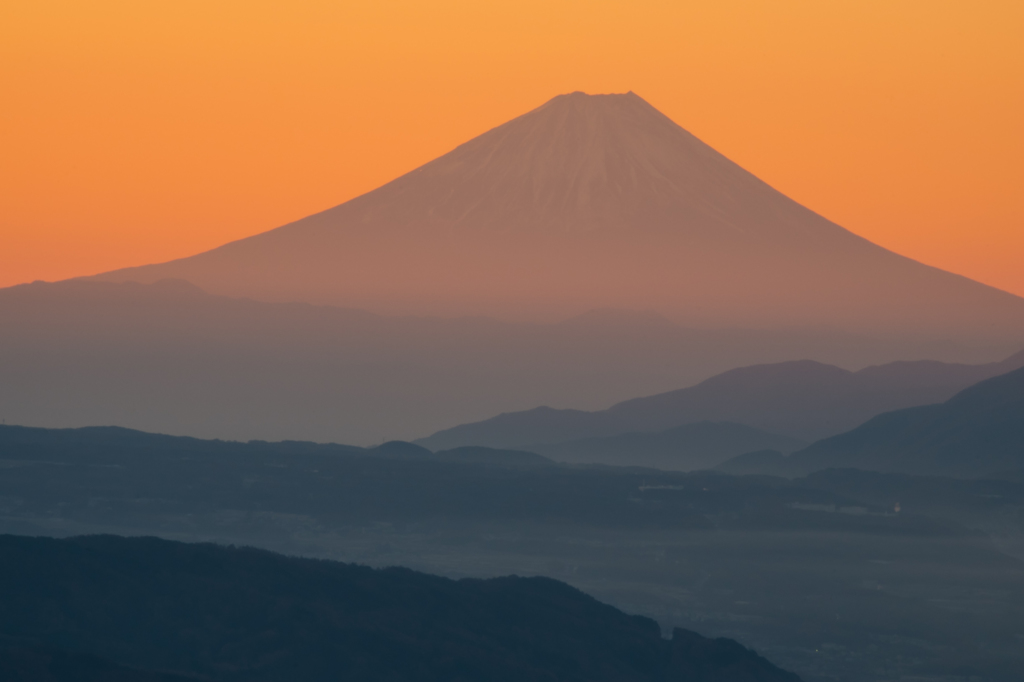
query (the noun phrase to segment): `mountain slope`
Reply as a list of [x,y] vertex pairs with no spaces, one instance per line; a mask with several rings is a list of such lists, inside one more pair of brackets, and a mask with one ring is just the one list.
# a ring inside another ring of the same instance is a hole
[[434,450],[472,444],[496,447],[532,447],[577,439],[606,437],[631,432],[657,432],[700,421],[730,421],[809,442],[847,431],[883,412],[944,401],[974,383],[1024,366],[1024,351],[1000,362],[977,365],[955,364],[930,361],[896,362],[853,372],[814,361],[797,361],[737,368],[715,376],[690,387],[651,396],[624,401],[602,411],[560,410],[545,407],[499,415],[487,420],[448,428],[416,442]]
[[1024,366],[1024,352],[1020,352],[1000,362],[972,365],[926,361],[890,363],[853,372],[811,361],[790,362],[736,369],[713,377],[691,388],[619,403],[608,410],[609,415],[620,421],[626,421],[646,430],[665,428],[678,422],[680,415],[686,415],[687,422],[702,419],[729,419],[769,431],[811,440],[846,431],[882,412],[942,401],[974,383]]
[[817,442],[788,458],[787,469],[793,472],[808,472],[829,468],[846,467],[887,472],[973,477],[1024,468],[1024,368],[986,380],[959,393],[944,403],[907,409],[880,415],[852,431]]
[[213,680],[307,681],[347,679],[428,682],[432,680],[665,681],[685,677],[696,682],[734,680],[791,682],[798,679],[732,641],[707,639],[678,629],[671,642],[663,639],[655,621],[625,614],[557,581],[535,577],[453,581],[397,568],[380,570],[326,561],[291,558],[259,550],[185,544],[149,538],[90,537],[61,540],[0,536],[0,622],[5,632],[156,669],[175,670]]
[[24,642],[0,642],[0,679],[9,682],[195,682],[195,678],[142,670],[120,666],[93,656],[69,653],[55,649],[36,646],[26,646]]
[[689,324],[718,327],[829,327],[876,335],[987,342],[1024,341],[1024,299],[907,259],[868,242],[790,200],[698,140],[633,93],[596,96],[565,94],[464,144],[449,153],[363,196],[286,226],[185,259],[104,274],[103,280],[152,282],[165,278],[183,278],[213,293],[336,304],[381,312],[453,315],[481,314],[534,319],[565,317],[596,308],[652,310]]

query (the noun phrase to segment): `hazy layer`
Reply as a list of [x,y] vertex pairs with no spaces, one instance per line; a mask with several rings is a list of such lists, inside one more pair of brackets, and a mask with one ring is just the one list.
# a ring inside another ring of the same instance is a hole
[[736,331],[702,332],[681,328],[653,315],[597,312],[556,324],[514,324],[479,318],[453,320],[378,317],[364,312],[298,304],[274,304],[209,295],[180,281],[148,285],[81,282],[43,283],[0,289],[0,416],[9,423],[46,426],[119,425],[197,437],[291,439],[367,443],[419,437],[449,427],[539,405],[599,409],[628,398],[676,389],[737,366],[805,357],[855,367],[901,357],[927,357],[974,362],[1003,358],[1020,346],[972,349],[948,344],[916,344],[907,339],[885,342],[854,335]]

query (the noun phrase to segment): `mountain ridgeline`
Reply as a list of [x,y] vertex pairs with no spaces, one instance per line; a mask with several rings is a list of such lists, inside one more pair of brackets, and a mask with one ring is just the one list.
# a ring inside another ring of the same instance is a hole
[[[1024,367],[1020,367],[1024,354],[1018,354],[1003,362],[977,366],[959,366],[936,363],[897,363],[853,373],[812,363],[794,363],[738,369],[684,390],[622,403],[602,412],[560,411],[541,408],[450,429],[418,442],[423,445],[463,443],[518,445],[521,441],[560,435],[627,430],[618,434],[522,446],[560,461],[641,466],[681,470],[712,469],[731,474],[766,474],[794,476],[830,468],[850,468],[911,474],[977,477],[1024,469]],[[959,391],[943,403],[921,405],[877,414],[855,428],[801,448],[797,440],[734,423],[695,422],[650,434],[628,429],[723,409],[727,415],[756,421],[824,418],[815,428],[828,429],[830,415],[840,417],[845,405],[858,404],[864,412],[887,402],[900,402],[952,391],[952,381],[1000,373]],[[805,381],[807,374],[831,377],[829,382]]]
[[167,278],[185,279],[212,293],[276,301],[327,303],[382,313],[449,316],[484,315],[507,319],[552,320],[605,308],[653,311],[683,324],[708,328],[832,328],[863,336],[919,341],[1020,344],[1024,337],[1024,299],[897,255],[857,236],[784,196],[696,138],[634,93],[592,96],[580,92],[559,96],[379,188],[336,207],[276,229],[184,259],[101,274],[103,281],[155,282]]
[[976,477],[1024,469],[1024,368],[983,381],[963,391],[941,404],[910,408],[880,415],[852,431],[820,441],[786,458],[781,473],[798,473],[841,467],[915,474]]
[[[457,426],[415,441],[431,449],[450,448],[469,444],[530,449],[557,458],[565,452],[567,461],[586,461],[569,455],[589,448],[596,452],[617,453],[595,461],[630,463],[628,452],[647,451],[641,444],[624,442],[625,434],[638,434],[631,440],[658,438],[667,442],[680,427],[705,422],[730,422],[763,432],[756,438],[745,441],[746,451],[774,449],[786,452],[799,449],[799,442],[816,440],[845,432],[882,413],[898,409],[941,402],[977,382],[1024,366],[1024,351],[1000,362],[972,365],[926,361],[890,363],[853,372],[818,362],[799,361],[744,367],[728,371],[687,388],[623,402],[601,411],[559,410],[543,407],[521,412],[503,414],[485,421]],[[682,468],[698,468],[711,460],[706,459]],[[688,458],[681,456],[678,463],[685,464]],[[685,442],[676,447],[685,451]]]
[[[507,578],[454,581],[398,568],[380,570],[342,563],[286,557],[260,550],[177,543],[153,538],[84,537],[64,540],[0,536],[0,628],[9,637],[104,658],[136,668],[173,672],[195,679],[279,682],[351,679],[386,682],[534,681],[571,682],[692,680],[696,682],[796,682],[800,680],[732,641],[708,639],[679,629],[666,641],[653,620],[625,614],[557,581],[540,578]],[[6,652],[0,647],[0,671]]]

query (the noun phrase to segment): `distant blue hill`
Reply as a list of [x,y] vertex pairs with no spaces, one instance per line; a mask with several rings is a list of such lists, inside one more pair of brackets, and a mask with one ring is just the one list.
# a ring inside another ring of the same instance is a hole
[[720,469],[732,473],[774,473],[786,475],[799,475],[830,468],[852,468],[884,472],[965,477],[979,477],[1024,469],[1024,367],[981,382],[960,392],[943,403],[917,407],[885,413],[848,432],[819,441],[787,457],[782,457],[777,453],[751,453],[725,463]]
[[[886,411],[941,402],[977,382],[1024,366],[1024,351],[1001,362],[976,365],[946,363],[931,361],[897,362],[866,368],[856,372],[809,360],[749,366],[727,371],[687,388],[621,402],[603,411],[559,410],[547,407],[501,414],[490,419],[449,428],[414,442],[433,450],[472,445],[552,452],[536,446],[590,438],[599,438],[634,432],[655,433],[702,421],[731,422],[808,442],[845,432]],[[760,446],[785,449],[776,444]]]

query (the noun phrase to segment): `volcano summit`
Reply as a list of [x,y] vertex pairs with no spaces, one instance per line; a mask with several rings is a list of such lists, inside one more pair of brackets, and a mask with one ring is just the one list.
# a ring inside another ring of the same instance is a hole
[[152,282],[166,278],[184,279],[213,293],[275,301],[297,300],[360,308],[382,313],[453,316],[483,315],[526,320],[555,319],[602,307],[653,311],[689,326],[763,328],[831,328],[865,335],[1008,342],[1024,340],[1024,299],[895,254],[853,234],[786,197],[694,137],[635,94],[591,95],[578,92],[561,96],[462,145],[447,154],[379,188],[336,207],[273,230],[184,259],[99,275],[102,280]]

